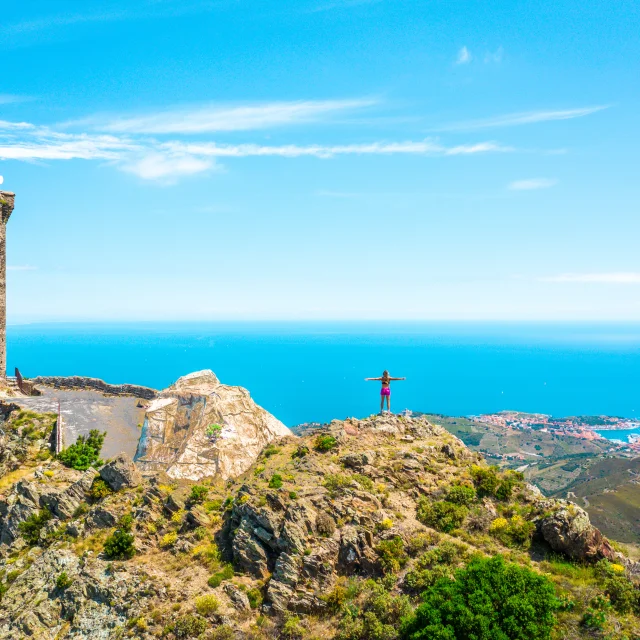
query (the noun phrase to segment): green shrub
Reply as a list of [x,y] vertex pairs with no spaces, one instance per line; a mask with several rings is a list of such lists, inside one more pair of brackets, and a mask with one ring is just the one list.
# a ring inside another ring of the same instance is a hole
[[118,559],[127,559],[132,557],[135,553],[134,537],[130,532],[130,523],[127,527],[125,521],[125,526],[116,530],[113,534],[106,539],[104,546],[104,552],[107,558]]
[[290,491],[289,494],[289,498],[292,500],[297,500],[298,496],[297,492],[295,491]]
[[61,590],[65,590],[73,583],[73,579],[69,577],[67,573],[64,571],[56,578],[56,587]]
[[383,540],[377,545],[376,549],[382,569],[385,574],[396,572],[406,564],[408,560],[408,556],[405,551],[404,546],[404,542],[400,536],[395,536],[387,540]]
[[211,576],[208,580],[208,585],[213,588],[217,588],[224,581],[233,578],[234,574],[233,568],[231,564],[226,564],[222,570]]
[[332,517],[322,510],[318,515],[316,519],[316,528],[318,532],[321,536],[327,537],[331,537],[334,533],[336,529],[336,524]]
[[209,488],[203,485],[194,485],[191,490],[188,500],[191,504],[200,504],[204,502],[208,496]]
[[207,427],[206,432],[207,437],[211,438],[212,439],[216,439],[220,434],[222,430],[222,426],[218,424],[212,424]]
[[280,637],[289,640],[302,640],[306,634],[306,629],[301,623],[299,616],[292,615],[287,618],[281,630]]
[[269,482],[269,487],[275,489],[280,489],[283,485],[283,480],[281,475],[276,473],[274,474],[273,474]]
[[471,474],[477,493],[480,498],[487,496],[493,496],[498,486],[499,482],[496,467],[481,467],[474,464],[471,469]]
[[330,435],[318,435],[314,442],[314,449],[320,452],[327,452],[331,450],[336,447],[337,443],[337,439]]
[[104,480],[100,476],[96,476],[93,481],[88,493],[90,497],[93,501],[97,501],[106,497],[114,492]]
[[270,444],[263,450],[263,454],[265,458],[268,458],[281,452],[281,448],[276,446],[272,444]]
[[505,562],[501,555],[490,559],[478,557],[472,560],[466,568],[455,572],[455,579],[441,578],[423,593],[423,603],[401,624],[401,637],[406,640],[466,640],[470,638],[477,640],[548,640],[555,623],[556,600],[553,583],[545,577],[518,565]]
[[205,632],[207,628],[207,623],[203,618],[192,615],[185,615],[177,620],[173,626],[173,634],[180,640],[188,638],[196,637]]
[[211,615],[217,611],[220,605],[219,600],[213,595],[209,594],[195,598],[195,604],[196,610],[201,616],[207,617]]
[[37,513],[30,516],[22,522],[18,524],[18,528],[28,545],[40,545],[44,542],[41,538],[41,530],[49,520],[53,517],[50,511],[46,509],[42,509]]
[[326,474],[322,485],[333,495],[345,488],[351,486],[353,481],[352,477],[347,475],[337,473],[339,474]]
[[306,445],[299,445],[296,450],[292,454],[292,458],[302,458],[309,454],[310,450],[309,449]]
[[66,466],[78,470],[86,470],[91,466],[98,462],[101,450],[107,433],[96,430],[91,430],[88,436],[79,435],[75,444],[74,444],[60,452],[58,456],[59,460]]
[[248,598],[250,605],[251,609],[258,609],[262,604],[263,600],[263,596],[261,590],[257,588],[253,588],[248,590],[246,594]]
[[358,484],[366,491],[373,491],[374,487],[374,484],[372,479],[362,474],[354,474],[353,477]]
[[446,501],[440,501],[430,502],[426,496],[419,498],[417,509],[417,519],[424,524],[443,532],[448,533],[460,527],[469,510],[464,505],[456,504]]
[[526,548],[530,546],[535,526],[533,523],[525,520],[519,515],[514,515],[509,520],[501,517],[494,520],[489,527],[489,532],[506,546]]
[[416,593],[420,593],[437,582],[441,577],[452,577],[455,565],[466,558],[468,554],[467,548],[462,544],[446,540],[438,546],[427,551],[421,555],[411,570],[407,573],[404,583],[407,588]]
[[466,485],[454,485],[449,488],[447,492],[446,499],[449,502],[460,505],[469,506],[476,500],[476,492],[474,488]]
[[611,577],[605,581],[604,590],[614,608],[620,613],[625,614],[634,612],[640,615],[640,592],[636,589],[631,581],[622,575],[617,575]]

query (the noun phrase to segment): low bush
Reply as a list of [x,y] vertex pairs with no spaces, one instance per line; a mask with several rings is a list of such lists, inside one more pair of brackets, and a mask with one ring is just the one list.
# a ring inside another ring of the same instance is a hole
[[66,466],[81,471],[87,470],[91,466],[98,463],[101,450],[107,433],[96,430],[91,430],[88,436],[81,435],[77,438],[76,443],[61,451],[57,458]]
[[37,513],[30,516],[22,522],[18,524],[18,528],[28,545],[36,545],[41,543],[41,530],[49,520],[53,517],[50,511],[46,509],[42,509]]
[[223,581],[228,580],[234,577],[234,572],[233,568],[231,564],[226,564],[222,570],[211,576],[208,580],[208,585],[213,588],[217,588]]
[[263,451],[264,458],[268,458],[281,452],[281,448],[272,444],[268,444]]
[[65,590],[66,589],[73,584],[73,579],[69,577],[67,573],[64,571],[60,573],[56,580],[56,587],[61,590]]
[[321,536],[327,537],[331,537],[334,533],[336,529],[336,524],[332,517],[323,511],[321,511],[318,515],[316,519],[316,528],[318,532]]
[[207,627],[207,623],[203,618],[192,615],[185,615],[177,620],[173,626],[173,633],[177,639],[181,640],[187,638],[197,637],[206,631]]
[[213,595],[209,594],[198,597],[195,600],[195,607],[197,612],[202,616],[207,617],[211,615],[217,611],[220,605],[218,599]]
[[314,449],[320,452],[327,452],[331,450],[337,446],[337,440],[334,436],[328,435],[318,435],[314,442]]
[[515,515],[508,519],[500,517],[494,520],[489,527],[490,534],[497,538],[505,546],[512,547],[529,548],[535,527],[534,523],[524,520],[520,515]]
[[257,588],[253,588],[248,590],[246,594],[248,598],[250,605],[251,609],[258,609],[262,604],[263,600],[263,596],[261,590]]
[[274,474],[273,474],[269,482],[269,487],[275,489],[280,489],[283,485],[283,480],[281,475],[276,473]]
[[555,623],[555,612],[557,605],[553,583],[547,578],[529,569],[507,562],[499,555],[490,559],[478,557],[472,560],[466,568],[456,571],[455,579],[441,578],[423,593],[423,603],[401,624],[401,637],[406,640],[466,640],[470,638],[482,640],[549,640]]
[[395,536],[392,538],[379,542],[376,548],[376,551],[379,557],[380,566],[385,574],[394,573],[404,567],[408,560],[408,556],[405,551],[404,546],[404,542],[400,536]]
[[466,485],[454,485],[449,488],[446,495],[446,500],[449,502],[460,505],[469,506],[476,500],[476,492],[474,488]]
[[191,504],[200,504],[204,502],[208,496],[209,488],[203,485],[194,485],[191,490],[188,500]]
[[480,498],[494,495],[500,481],[498,476],[496,467],[482,467],[474,464],[471,469],[471,473],[473,481],[477,494]]
[[352,477],[348,475],[339,473],[337,474],[326,474],[322,485],[328,490],[330,494],[334,495],[343,489],[352,485],[353,481]]
[[100,476],[96,476],[93,481],[88,493],[92,501],[97,501],[106,497],[114,492],[104,480]]
[[439,501],[431,502],[425,495],[419,499],[417,509],[417,519],[424,524],[443,532],[448,533],[460,527],[468,512],[467,506],[445,501]]
[[134,536],[126,530],[122,529],[117,529],[113,534],[106,539],[104,546],[104,552],[107,558],[116,559],[127,559],[132,557],[135,553]]
[[175,531],[170,531],[162,537],[160,542],[160,546],[164,548],[168,548],[174,546],[178,539],[178,533]]
[[310,452],[309,448],[305,445],[299,445],[296,450],[296,451],[293,452],[291,457],[295,459],[296,458],[302,458],[309,454]]

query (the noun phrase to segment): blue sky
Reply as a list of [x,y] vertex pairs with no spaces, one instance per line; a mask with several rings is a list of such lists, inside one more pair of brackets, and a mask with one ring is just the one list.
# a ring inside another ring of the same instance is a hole
[[0,172],[4,189],[17,192],[16,209],[8,228],[9,320],[322,319],[417,319],[640,320],[640,162],[640,6],[636,1],[484,2],[327,0],[265,1],[134,0],[102,2],[30,1],[4,6],[0,58]]

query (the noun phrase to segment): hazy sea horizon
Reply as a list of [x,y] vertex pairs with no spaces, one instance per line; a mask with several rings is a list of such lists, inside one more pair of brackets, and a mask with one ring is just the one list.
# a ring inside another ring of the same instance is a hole
[[17,365],[25,376],[50,375],[80,375],[101,378],[110,383],[134,383],[162,389],[181,376],[200,369],[212,369],[223,383],[247,387],[256,401],[288,425],[370,414],[379,410],[379,383],[363,381],[388,369],[393,376],[407,376],[407,381],[392,383],[392,408],[462,416],[510,409],[561,416],[572,415],[613,415],[634,418],[640,413],[640,323],[349,322],[116,322],[112,323],[50,323],[16,324],[7,326],[8,373]]

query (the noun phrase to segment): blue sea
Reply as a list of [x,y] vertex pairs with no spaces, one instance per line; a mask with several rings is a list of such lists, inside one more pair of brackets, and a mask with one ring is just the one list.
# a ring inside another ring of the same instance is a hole
[[379,376],[385,369],[408,380],[392,383],[392,409],[465,415],[509,409],[552,414],[556,416],[605,414],[636,418],[640,412],[640,325],[435,323],[224,323],[29,324],[8,326],[8,371],[18,366],[24,375],[83,375],[101,378],[112,383],[135,383],[163,389],[180,376],[199,369],[211,368],[224,383],[248,387],[254,399],[288,425],[366,415],[379,411],[379,382],[365,382],[363,378]]

